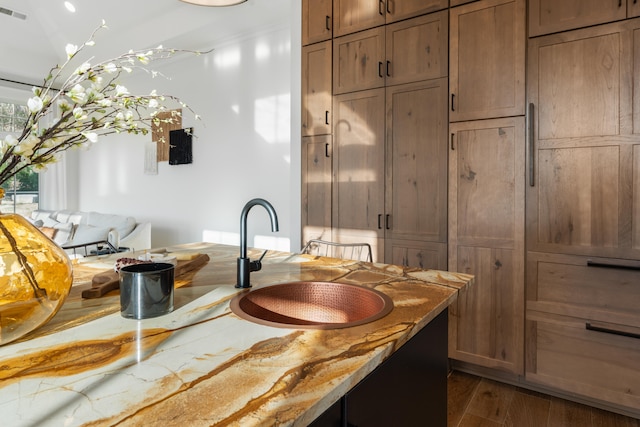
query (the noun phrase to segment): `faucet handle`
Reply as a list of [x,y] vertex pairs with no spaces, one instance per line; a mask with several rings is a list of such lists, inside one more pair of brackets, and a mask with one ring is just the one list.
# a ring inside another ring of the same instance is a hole
[[250,263],[250,271],[257,271],[261,270],[262,266],[261,262],[264,257],[268,251],[269,250],[265,250],[258,260],[252,261]]

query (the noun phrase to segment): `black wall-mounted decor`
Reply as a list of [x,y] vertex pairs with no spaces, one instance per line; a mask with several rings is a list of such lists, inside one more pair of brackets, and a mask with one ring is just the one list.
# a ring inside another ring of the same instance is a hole
[[193,128],[185,128],[187,129],[171,130],[170,134],[169,165],[189,164],[193,162],[192,149],[192,138]]

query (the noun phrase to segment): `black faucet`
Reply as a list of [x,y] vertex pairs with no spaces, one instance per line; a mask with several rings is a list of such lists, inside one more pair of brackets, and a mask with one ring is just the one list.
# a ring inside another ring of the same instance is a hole
[[267,201],[261,198],[257,198],[249,201],[244,207],[241,213],[240,222],[240,256],[237,260],[237,279],[236,288],[250,288],[250,272],[261,270],[261,261],[267,252],[266,250],[257,261],[251,261],[247,256],[247,219],[249,211],[254,205],[262,205],[270,215],[272,231],[276,233],[279,229],[277,215],[272,205]]

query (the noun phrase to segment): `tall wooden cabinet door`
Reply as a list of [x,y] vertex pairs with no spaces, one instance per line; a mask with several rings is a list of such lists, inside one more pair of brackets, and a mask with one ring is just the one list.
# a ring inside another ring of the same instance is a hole
[[332,8],[332,0],[302,0],[302,46],[327,40],[332,38],[333,19]]
[[460,294],[457,302],[450,307],[449,356],[453,359],[523,375],[524,364],[524,177],[525,134],[523,117],[450,124],[451,148],[449,154],[449,270],[475,275],[475,284]]
[[633,20],[561,34],[531,39],[529,63],[529,97],[533,114],[530,163],[531,173],[527,196],[528,212],[528,245],[530,250],[623,258],[640,258],[640,194],[638,188],[640,165],[640,141],[632,133],[631,45],[632,33],[628,28],[632,25],[639,26],[640,20]]
[[333,39],[334,66],[333,71],[333,88],[334,94],[338,94],[381,87],[385,84],[384,62],[385,58],[385,34],[384,27],[381,27]]
[[[625,19],[627,14],[626,0],[529,0],[529,33],[530,37],[564,31]],[[628,0],[631,4],[634,0]]]
[[334,37],[340,36],[385,24],[386,5],[384,0],[333,0],[334,24]]
[[384,118],[385,114],[384,89],[375,89],[334,96],[334,115],[335,113],[333,164],[333,213],[332,220],[334,240],[343,243],[364,242],[372,245],[374,262],[383,260],[384,254],[383,240],[384,236]]
[[[402,241],[416,240],[442,243],[441,249],[446,251],[447,227],[447,117],[447,78],[442,78],[418,83],[387,87],[386,92],[387,127],[386,132],[386,191],[385,240],[387,245],[398,245]],[[433,264],[428,268],[436,268]]]
[[450,9],[450,122],[521,115],[525,114],[525,0],[484,0]]
[[446,10],[386,26],[386,61],[385,68],[386,86],[443,77],[447,76],[448,68],[448,14]]
[[421,15],[428,13],[447,9],[448,5],[448,0],[386,0],[386,23],[389,23]]
[[302,136],[327,134],[331,134],[332,104],[332,41],[328,41],[320,43],[302,47]]
[[331,240],[332,175],[332,160],[331,155],[332,143],[330,134],[321,136],[307,137],[302,138],[301,186],[302,194],[302,245],[311,239]]

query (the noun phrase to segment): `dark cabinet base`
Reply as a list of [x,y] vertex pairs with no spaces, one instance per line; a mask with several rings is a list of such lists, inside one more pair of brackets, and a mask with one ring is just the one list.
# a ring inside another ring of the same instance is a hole
[[314,427],[353,427],[426,426],[447,426],[447,373],[448,369],[447,348],[447,309],[410,340],[311,424]]

